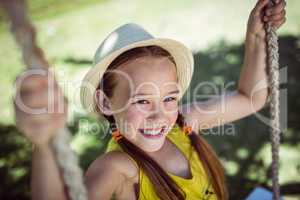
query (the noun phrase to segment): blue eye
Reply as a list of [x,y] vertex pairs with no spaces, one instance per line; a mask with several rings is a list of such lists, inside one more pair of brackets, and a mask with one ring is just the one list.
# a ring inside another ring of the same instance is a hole
[[174,101],[178,98],[173,97],[169,97],[165,99],[168,101]]

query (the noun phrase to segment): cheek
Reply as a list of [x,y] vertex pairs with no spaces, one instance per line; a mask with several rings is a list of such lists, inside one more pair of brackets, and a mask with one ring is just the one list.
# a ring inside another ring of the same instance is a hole
[[169,119],[169,120],[172,124],[176,122],[178,115],[178,107],[175,111],[174,109],[174,112],[168,114],[170,115],[168,115],[169,117],[168,116]]
[[138,125],[139,123],[144,121],[146,117],[146,113],[148,112],[145,112],[145,108],[142,108],[134,106],[129,106],[129,107],[126,113],[126,118],[128,122],[133,124]]
[[165,111],[167,118],[168,116],[168,121],[172,124],[176,122],[178,115],[178,104],[175,102],[171,102],[173,103],[169,103],[165,104]]
[[127,127],[127,130],[130,135],[126,138],[133,142],[132,139],[133,138],[137,137],[136,136],[135,134],[137,133],[136,131],[141,125],[145,120],[146,117],[145,114],[144,114],[135,108],[133,107],[129,107],[129,108],[126,112],[124,116],[125,117],[127,126],[129,125],[129,127]]
[[[148,104],[144,105],[140,104],[142,105],[135,105],[129,106],[125,113],[124,117],[126,118],[126,122],[133,125],[136,129],[137,128],[139,127],[141,123],[145,122],[149,116],[150,109]],[[178,113],[178,104],[179,103],[175,102],[164,103],[162,106],[163,106],[163,111],[165,118],[171,124],[175,123],[177,119]]]
[[175,102],[168,102],[164,103],[164,107],[166,112],[171,113],[176,113],[178,110],[178,103],[174,101]]
[[178,102],[174,101],[170,102],[166,102],[163,104],[164,110],[165,115],[168,116],[169,120],[171,118],[173,119],[174,117],[177,118],[178,112]]

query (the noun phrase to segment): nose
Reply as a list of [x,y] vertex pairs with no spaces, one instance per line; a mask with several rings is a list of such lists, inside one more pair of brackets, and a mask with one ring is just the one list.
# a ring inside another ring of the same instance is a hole
[[165,116],[163,106],[159,103],[154,103],[151,108],[150,113],[148,119],[159,120],[159,119],[163,119]]

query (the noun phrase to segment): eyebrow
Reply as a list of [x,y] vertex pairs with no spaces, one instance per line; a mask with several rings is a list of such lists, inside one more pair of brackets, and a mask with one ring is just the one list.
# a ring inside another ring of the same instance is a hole
[[[148,96],[149,94],[149,96],[154,94],[144,93],[138,93],[133,95],[130,97],[143,96]],[[169,91],[168,95],[171,94],[178,94],[179,92],[179,90],[175,90],[170,92]]]

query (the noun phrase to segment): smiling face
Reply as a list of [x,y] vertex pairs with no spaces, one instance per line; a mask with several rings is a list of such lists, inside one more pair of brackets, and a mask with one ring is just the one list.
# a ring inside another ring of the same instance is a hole
[[178,114],[178,103],[180,92],[177,81],[176,68],[174,64],[167,57],[153,57],[148,56],[144,57],[141,57],[118,66],[116,75],[117,83],[112,96],[109,100],[110,104],[110,110],[113,114],[118,128],[123,136],[131,142],[145,151],[152,152],[159,150],[164,143],[166,135],[170,129],[175,124]]

